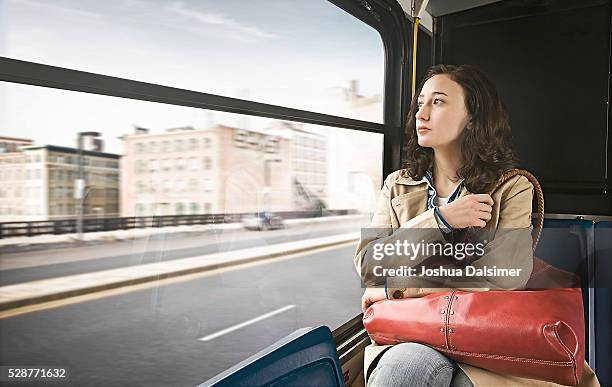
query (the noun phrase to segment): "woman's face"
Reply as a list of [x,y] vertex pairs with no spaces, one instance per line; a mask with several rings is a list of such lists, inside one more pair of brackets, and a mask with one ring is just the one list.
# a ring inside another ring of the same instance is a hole
[[466,109],[463,88],[447,75],[442,74],[433,76],[425,82],[418,98],[419,109],[416,114],[416,128],[419,145],[424,147],[443,148],[453,144],[457,144],[461,134],[469,122],[470,118]]

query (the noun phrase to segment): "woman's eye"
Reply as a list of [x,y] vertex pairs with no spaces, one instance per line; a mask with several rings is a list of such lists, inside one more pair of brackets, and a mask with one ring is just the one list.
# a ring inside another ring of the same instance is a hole
[[434,99],[433,103],[436,104],[444,102],[440,99]]

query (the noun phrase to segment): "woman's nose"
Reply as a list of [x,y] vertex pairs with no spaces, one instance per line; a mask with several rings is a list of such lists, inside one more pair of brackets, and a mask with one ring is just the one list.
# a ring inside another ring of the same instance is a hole
[[415,116],[417,119],[422,120],[427,120],[429,116],[428,107],[427,109],[426,105],[422,105],[418,110]]

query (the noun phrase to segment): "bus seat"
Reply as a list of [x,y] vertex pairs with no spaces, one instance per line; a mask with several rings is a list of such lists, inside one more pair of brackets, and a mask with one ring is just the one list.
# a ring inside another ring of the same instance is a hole
[[541,239],[534,254],[548,263],[560,269],[575,273],[580,277],[583,297],[585,325],[585,335],[586,339],[585,348],[586,359],[590,365],[594,364],[594,354],[589,350],[590,344],[594,342],[594,336],[590,335],[594,322],[594,316],[592,308],[593,296],[593,290],[588,288],[592,280],[593,270],[594,252],[594,225],[593,221],[573,219],[545,219]]
[[609,325],[612,320],[612,221],[600,221],[595,224],[595,324],[596,339],[595,362],[595,371],[602,386],[612,386],[612,370],[609,366],[612,362],[612,336]]
[[275,386],[273,387],[304,385],[331,386],[344,386],[343,375],[332,334],[329,328],[325,326],[320,326],[315,328],[303,328],[291,334],[240,363],[205,382],[199,386],[229,387],[242,386]]
[[575,273],[580,277],[582,285],[586,287],[588,280],[588,260],[590,255],[592,256],[594,226],[592,221],[573,219],[545,219],[541,238],[535,253],[535,255],[558,268]]

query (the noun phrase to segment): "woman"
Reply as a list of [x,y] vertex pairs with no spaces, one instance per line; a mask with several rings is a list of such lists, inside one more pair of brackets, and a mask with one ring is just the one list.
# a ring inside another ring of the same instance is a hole
[[[407,127],[408,138],[404,168],[389,175],[385,180],[370,228],[378,229],[378,235],[362,235],[355,254],[355,266],[364,279],[378,261],[372,258],[372,243],[406,240],[425,242],[446,242],[460,230],[470,227],[479,229],[491,238],[482,257],[471,263],[475,267],[492,266],[520,269],[520,277],[481,277],[475,291],[494,289],[521,289],[526,283],[532,271],[531,222],[533,187],[523,175],[511,178],[491,195],[487,194],[505,171],[517,165],[511,145],[511,132],[508,115],[492,83],[476,68],[468,65],[454,66],[436,65],[429,69],[411,105]],[[393,346],[378,346],[374,343],[366,348],[364,373],[368,386],[469,386],[478,385],[527,386],[556,385],[533,380],[501,375],[463,364],[457,364],[432,348],[415,343],[405,343]],[[438,286],[413,288],[393,287],[388,280],[384,288],[376,287],[367,288],[362,298],[363,311],[374,302],[389,298],[417,297],[446,290]],[[433,257],[423,254],[408,261],[403,257],[395,257],[397,262],[387,262],[389,266],[410,265],[426,265]],[[598,385],[587,363],[581,385]],[[384,228],[391,230],[391,235],[379,235]],[[467,290],[458,286],[449,287]]]

